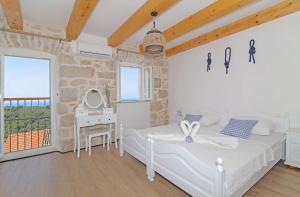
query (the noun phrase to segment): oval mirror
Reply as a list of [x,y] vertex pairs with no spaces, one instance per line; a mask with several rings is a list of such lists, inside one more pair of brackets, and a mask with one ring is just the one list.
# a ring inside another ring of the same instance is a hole
[[103,102],[103,98],[102,94],[99,90],[95,89],[90,89],[86,92],[85,97],[85,101],[86,105],[90,108],[95,109],[99,108],[102,104]]

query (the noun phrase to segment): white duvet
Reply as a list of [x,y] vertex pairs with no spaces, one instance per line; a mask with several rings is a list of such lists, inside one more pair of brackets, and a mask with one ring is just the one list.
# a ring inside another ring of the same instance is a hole
[[[221,157],[224,161],[224,165],[226,177],[226,183],[227,195],[231,195],[241,187],[245,183],[257,172],[264,167],[268,165],[268,162],[275,160],[273,146],[280,143],[285,139],[285,135],[281,133],[272,133],[271,135],[265,136],[251,135],[248,140],[240,139],[238,141],[238,146],[235,148],[222,148],[222,146],[218,146],[208,143],[188,143],[176,140],[172,142],[168,141],[168,143],[175,143],[185,147],[200,160],[215,169],[215,164],[218,157]],[[180,135],[182,132],[178,124],[171,124],[169,125],[162,126],[139,130],[133,130],[129,132],[134,132],[143,138],[147,138],[148,133],[159,136],[168,135]],[[223,128],[217,125],[208,127],[201,127],[198,135],[207,136],[211,137],[214,139],[225,136],[218,132]]]

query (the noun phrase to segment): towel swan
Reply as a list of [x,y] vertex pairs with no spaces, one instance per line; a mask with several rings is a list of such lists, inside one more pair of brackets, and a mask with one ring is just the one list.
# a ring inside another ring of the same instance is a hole
[[180,123],[181,129],[183,132],[185,137],[185,141],[188,143],[194,142],[193,141],[193,140],[196,136],[196,135],[198,132],[200,128],[200,123],[197,121],[195,121],[191,123],[189,121],[185,120],[184,120]]
[[180,142],[185,141],[186,143],[190,143],[194,142],[200,144],[209,144],[220,148],[227,149],[234,149],[239,145],[239,141],[238,138],[229,136],[212,136],[201,134],[197,134],[200,128],[200,123],[198,122],[192,122],[191,125],[188,121],[184,120],[179,125],[183,133],[184,134],[173,134],[175,133],[169,134],[156,134],[152,137],[162,140],[173,141],[178,141]]

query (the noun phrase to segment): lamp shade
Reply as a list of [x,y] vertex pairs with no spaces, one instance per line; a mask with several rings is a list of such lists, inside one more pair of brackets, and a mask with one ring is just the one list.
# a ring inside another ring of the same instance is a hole
[[154,27],[149,31],[148,31],[143,41],[144,48],[146,53],[153,54],[158,54],[163,52],[165,47],[165,43],[166,43],[165,39],[163,35],[159,30]]

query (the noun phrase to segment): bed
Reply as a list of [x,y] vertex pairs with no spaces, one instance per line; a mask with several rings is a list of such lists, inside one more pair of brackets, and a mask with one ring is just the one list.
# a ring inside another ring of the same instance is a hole
[[[196,143],[188,144],[184,142],[175,142],[156,139],[155,136],[162,133],[176,133],[181,132],[178,124],[173,124],[157,127],[139,130],[130,129],[121,131],[120,140],[120,153],[122,157],[124,151],[125,151],[147,165],[147,175],[149,180],[153,181],[155,177],[155,171],[188,193],[193,196],[215,196],[219,197],[228,196],[241,196],[247,191],[277,163],[281,159],[285,158],[285,133],[288,129],[288,118],[285,116],[265,116],[278,124],[278,129],[269,136],[263,136],[253,135],[247,140],[241,140],[237,149],[222,149],[218,147]],[[221,128],[218,124],[207,127],[201,127],[201,134],[217,135]]]

